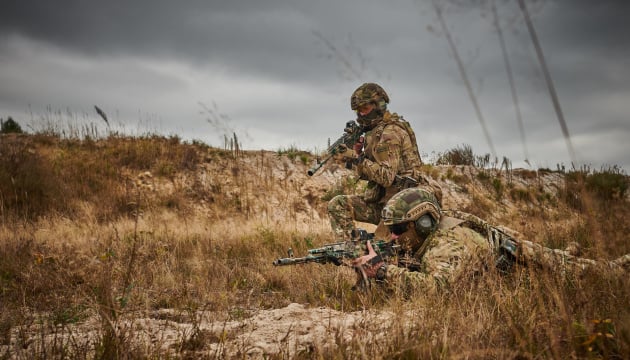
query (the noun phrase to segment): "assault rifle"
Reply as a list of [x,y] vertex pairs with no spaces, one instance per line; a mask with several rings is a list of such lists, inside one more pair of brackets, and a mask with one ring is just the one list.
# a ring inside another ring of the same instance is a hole
[[[353,240],[344,241],[327,244],[321,247],[308,250],[308,255],[301,257],[294,257],[293,250],[289,248],[287,258],[279,258],[273,262],[273,266],[281,266],[311,263],[318,263],[322,264],[331,263],[338,266],[341,265],[351,266],[346,260],[352,260],[368,253],[367,246],[367,241],[370,240],[374,251],[384,259],[389,259],[396,258],[400,250],[400,246],[392,242],[388,242],[384,240],[374,240],[374,234],[361,229],[353,230],[352,236]],[[365,289],[369,287],[369,280],[361,268],[355,268],[360,277],[355,287],[361,289]]]
[[[364,132],[362,128],[353,120],[346,122],[344,130],[344,134],[331,145],[328,147],[327,152],[328,156],[322,161],[318,161],[316,165],[309,169],[307,173],[310,176],[314,175],[317,170],[318,170],[328,161],[335,155],[344,150],[341,145],[345,145],[349,149],[353,149],[353,147],[359,140],[359,139]],[[352,164],[347,164],[345,166],[351,168]]]
[[354,259],[363,255],[367,254],[367,241],[370,240],[373,248],[377,254],[384,258],[389,258],[396,255],[400,246],[384,240],[378,240],[374,241],[374,234],[361,229],[353,230],[352,237],[357,239],[327,244],[319,248],[308,249],[308,255],[304,257],[294,257],[292,248],[288,248],[288,257],[275,260],[272,265],[278,266],[293,265],[313,262],[322,264],[331,263],[338,266],[344,264],[343,259]]

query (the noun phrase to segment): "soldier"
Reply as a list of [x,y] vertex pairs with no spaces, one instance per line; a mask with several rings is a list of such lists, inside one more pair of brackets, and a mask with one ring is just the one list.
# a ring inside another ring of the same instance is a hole
[[587,269],[597,268],[610,271],[621,272],[630,270],[630,254],[611,261],[585,259],[577,257],[575,251],[554,249],[547,248],[529,241],[519,240],[508,234],[509,230],[493,226],[473,215],[457,211],[441,211],[438,201],[431,193],[419,188],[409,188],[397,193],[387,202],[382,211],[382,220],[389,228],[392,240],[401,246],[402,251],[397,264],[386,264],[368,242],[368,254],[354,260],[353,264],[364,271],[366,277],[396,283],[402,280],[406,283],[421,287],[425,291],[433,291],[443,287],[465,273],[480,272],[491,266],[495,266],[501,271],[506,271],[516,264],[535,264],[541,267],[557,270],[568,271],[578,274]]
[[332,228],[336,235],[348,239],[354,227],[354,220],[375,224],[379,223],[381,210],[387,200],[396,193],[410,184],[429,187],[436,195],[439,202],[441,198],[441,190],[437,183],[421,173],[421,161],[414,133],[409,123],[400,116],[387,110],[389,97],[382,87],[374,83],[365,83],[355,90],[351,97],[351,108],[357,113],[357,122],[365,132],[365,136],[352,149],[346,148],[338,154],[337,159],[354,163],[360,179],[368,181],[366,191],[362,196],[350,195],[338,195],[329,202],[328,209]]

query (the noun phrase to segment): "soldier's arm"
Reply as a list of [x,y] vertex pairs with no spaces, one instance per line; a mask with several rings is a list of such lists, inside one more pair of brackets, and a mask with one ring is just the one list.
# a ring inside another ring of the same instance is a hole
[[358,167],[358,171],[360,175],[375,182],[384,187],[390,187],[393,183],[397,174],[400,170],[401,162],[402,140],[402,130],[394,126],[389,126],[384,131],[378,144],[374,145],[373,153],[374,161],[366,158]]
[[399,288],[408,288],[421,289],[425,292],[434,292],[437,288],[436,281],[428,274],[424,272],[410,271],[409,269],[389,264],[386,268],[385,280],[389,283]]
[[482,271],[486,257],[489,252],[484,239],[481,235],[467,228],[458,227],[448,230],[439,230],[427,241],[431,241],[429,248],[424,255],[418,254],[422,259],[423,271],[417,272],[391,265],[387,266],[387,281],[402,281],[404,285],[420,288],[426,291],[431,291],[445,287],[456,278],[466,273]]

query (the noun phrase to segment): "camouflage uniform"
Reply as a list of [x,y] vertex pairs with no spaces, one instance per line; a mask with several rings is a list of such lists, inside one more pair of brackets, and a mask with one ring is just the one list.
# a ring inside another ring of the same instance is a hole
[[[611,261],[586,259],[575,256],[571,251],[547,248],[529,241],[517,239],[513,231],[506,228],[494,226],[473,215],[459,211],[439,211],[438,203],[420,189],[407,189],[393,196],[383,209],[382,217],[386,225],[402,224],[415,221],[425,214],[431,212],[431,217],[439,219],[439,226],[424,240],[413,231],[407,231],[394,241],[401,245],[402,253],[396,265],[385,265],[385,278],[388,282],[420,288],[424,291],[433,291],[446,287],[461,276],[479,273],[489,268],[497,267],[501,270],[507,270],[505,265],[522,264],[534,265],[556,271],[568,272],[578,275],[588,269],[593,269],[622,274],[630,269],[630,254]],[[510,248],[506,244],[515,245]]]
[[503,239],[508,238],[512,239],[518,246],[515,260],[520,263],[536,264],[538,266],[549,269],[560,269],[574,273],[579,274],[585,270],[595,268],[608,269],[614,271],[630,270],[630,253],[615,260],[610,261],[604,260],[595,260],[578,257],[579,249],[575,243],[570,244],[565,250],[548,248],[536,243],[527,240],[517,239],[518,235],[511,229],[499,226],[493,226],[480,218],[471,214],[455,210],[443,212],[447,214],[450,214],[464,221],[464,225],[473,229],[485,237],[491,248],[495,250],[499,249]]
[[375,224],[379,223],[381,210],[388,199],[403,188],[396,180],[396,175],[411,177],[424,186],[431,187],[432,191],[441,199],[441,190],[437,183],[420,172],[422,164],[414,134],[409,124],[401,117],[395,113],[391,113],[385,109],[385,103],[390,101],[380,86],[373,84],[364,84],[356,90],[351,99],[351,106],[355,111],[361,100],[368,100],[381,103],[382,115],[373,120],[373,127],[365,133],[362,161],[357,165],[356,169],[360,179],[369,181],[363,196],[351,195],[338,195],[329,202],[328,207],[332,229],[337,236],[347,238],[354,227],[354,220]]
[[492,251],[483,236],[469,228],[462,226],[457,226],[451,229],[439,229],[424,242],[420,250],[412,255],[417,264],[413,272],[408,267],[389,264],[386,268],[386,279],[389,283],[402,284],[430,292],[445,288],[449,283],[464,273],[481,272],[484,267],[485,260],[491,256]]
[[[443,214],[455,215],[455,218],[443,216],[441,225],[412,256],[417,263],[417,268],[412,270],[403,266],[387,265],[386,279],[390,282],[420,288],[426,291],[433,291],[444,288],[464,274],[480,273],[485,269],[497,267],[497,258],[501,252],[500,244],[506,237],[518,244],[517,257],[512,260],[516,263],[535,265],[546,269],[579,275],[588,269],[592,269],[620,273],[630,270],[630,254],[611,261],[580,258],[573,251],[548,248],[530,241],[517,239],[510,235],[511,229],[493,226],[474,215],[458,211],[444,211]],[[441,226],[446,223],[451,225]]]

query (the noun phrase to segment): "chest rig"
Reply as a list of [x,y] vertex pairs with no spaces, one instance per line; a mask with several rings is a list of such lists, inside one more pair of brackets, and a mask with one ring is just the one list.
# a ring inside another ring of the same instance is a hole
[[418,180],[416,174],[422,164],[415,134],[409,123],[397,114],[386,112],[383,117],[383,121],[374,129],[366,134],[366,141],[365,154],[371,161],[376,161],[375,154],[376,148],[381,141],[383,133],[388,126],[395,126],[405,131],[409,138],[409,143],[401,142],[402,150],[402,163],[404,175],[409,175]]

